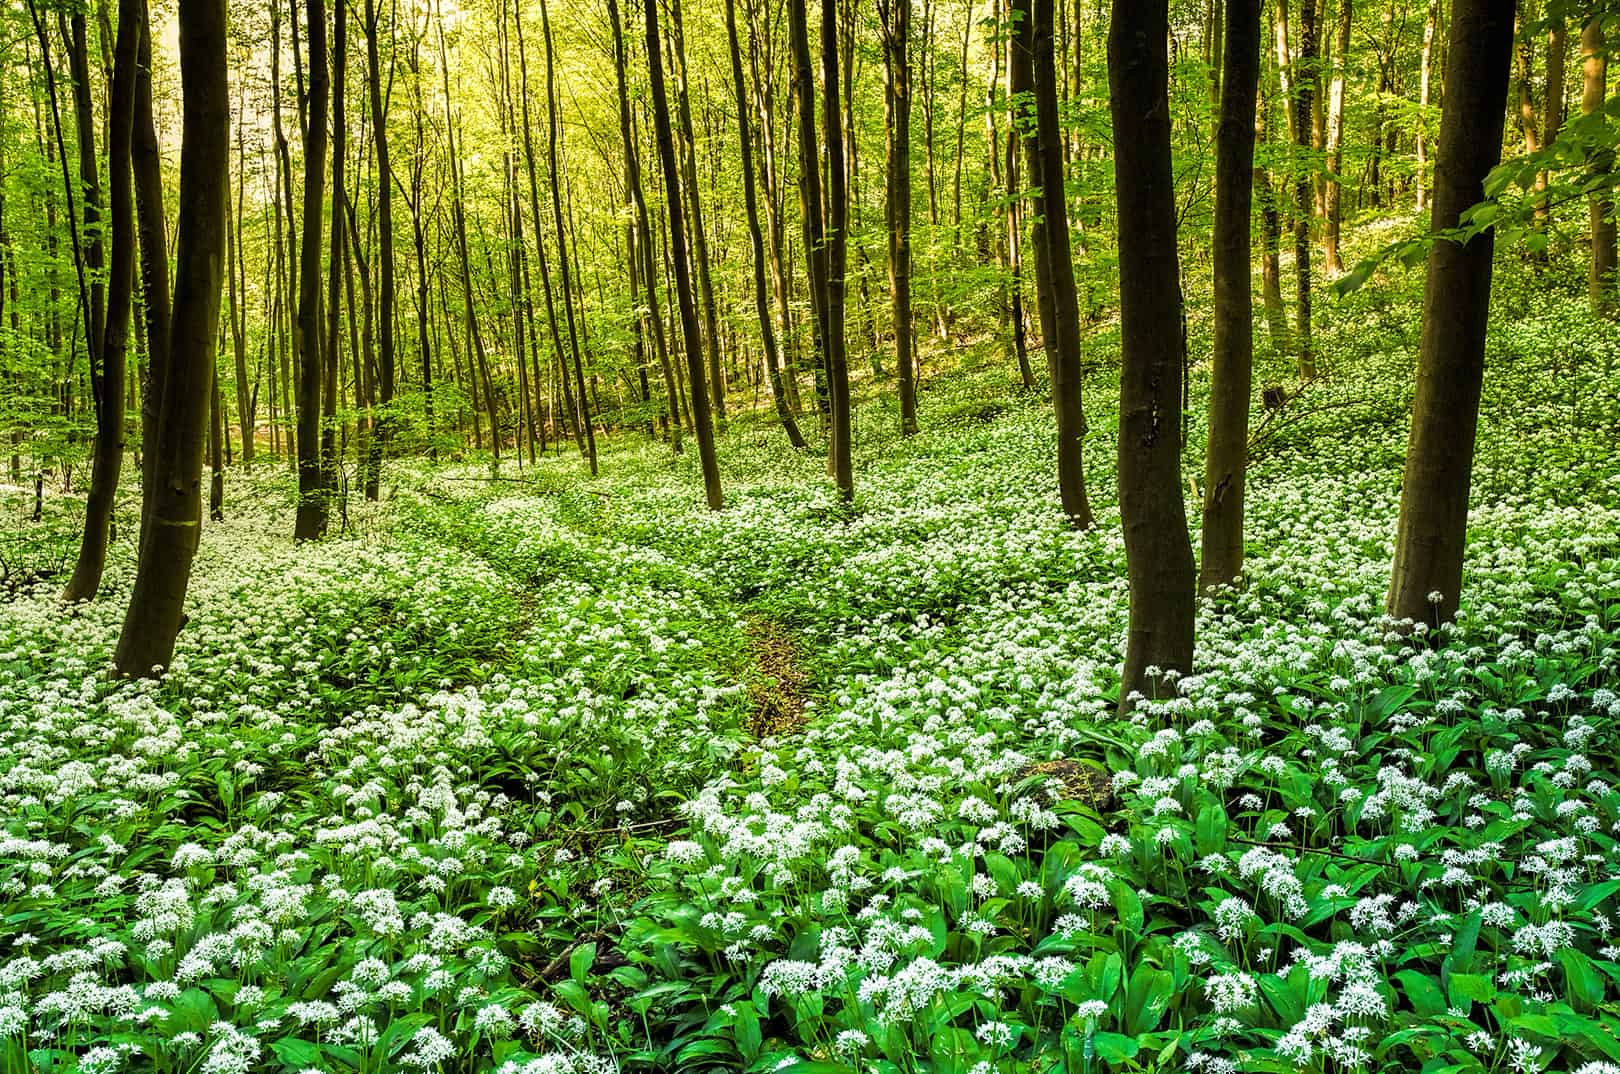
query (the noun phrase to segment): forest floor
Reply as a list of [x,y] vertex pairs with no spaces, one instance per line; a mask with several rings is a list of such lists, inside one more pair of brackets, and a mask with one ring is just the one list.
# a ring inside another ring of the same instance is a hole
[[[519,468],[389,466],[381,505],[350,504],[350,531],[313,546],[292,546],[289,478],[269,466],[232,482],[226,523],[207,527],[174,667],[158,684],[113,684],[105,673],[131,577],[128,516],[103,599],[64,611],[52,577],[0,593],[0,1070],[396,1071],[798,1070],[805,1074],[1091,1070],[1613,1070],[1620,1061],[1620,733],[1620,401],[1613,371],[1620,335],[1515,264],[1499,280],[1473,501],[1465,616],[1434,645],[1390,632],[1380,613],[1391,553],[1419,312],[1411,275],[1343,298],[1320,333],[1326,374],[1276,414],[1257,414],[1247,588],[1200,608],[1198,666],[1177,701],[1114,718],[1126,603],[1111,437],[1115,387],[1102,360],[1087,385],[1095,529],[1078,534],[1058,517],[1049,403],[1014,391],[1015,369],[986,343],[931,363],[919,437],[901,441],[892,397],[871,398],[856,412],[857,501],[841,507],[816,453],[796,456],[762,417],[740,417],[721,441],[727,509],[705,512],[695,461],[630,433],[613,437],[594,482],[572,454]],[[32,489],[8,490],[2,542],[9,569],[49,572],[76,526],[76,500],[52,494],[44,522],[28,521]],[[1201,471],[1202,417],[1190,413],[1186,473]],[[1267,356],[1260,381],[1285,381],[1284,365]],[[1090,354],[1118,352],[1105,327]]]

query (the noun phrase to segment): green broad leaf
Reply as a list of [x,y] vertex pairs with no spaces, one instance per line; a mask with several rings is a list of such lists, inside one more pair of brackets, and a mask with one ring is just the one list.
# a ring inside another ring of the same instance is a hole
[[1225,849],[1228,831],[1228,819],[1224,808],[1221,804],[1212,802],[1201,808],[1197,816],[1195,844],[1199,857],[1221,852]]
[[1448,985],[1448,995],[1453,1006],[1466,1006],[1466,1001],[1488,1004],[1494,1001],[1497,994],[1496,987],[1489,976],[1469,973],[1452,973]]
[[319,1065],[321,1051],[320,1046],[313,1042],[299,1038],[285,1038],[272,1042],[271,1049],[285,1066],[293,1070],[302,1070]]
[[751,1063],[757,1058],[763,1042],[763,1038],[758,1016],[750,1002],[740,1002],[735,1005],[737,1012],[733,1030],[738,1050],[746,1062]]
[[1589,957],[1577,950],[1571,948],[1558,951],[1555,960],[1563,970],[1566,984],[1566,999],[1579,1010],[1594,1008],[1603,1002],[1605,993],[1604,979]]
[[1117,877],[1111,877],[1106,884],[1114,907],[1119,916],[1120,923],[1132,934],[1141,934],[1144,922],[1144,916],[1141,901],[1135,890],[1125,881]]
[[964,1074],[977,1059],[980,1048],[971,1031],[957,1027],[947,1027],[934,1032],[929,1043],[929,1054],[941,1074]]
[[1140,1047],[1136,1038],[1115,1032],[1098,1032],[1089,1039],[1098,1057],[1110,1063],[1122,1063],[1133,1058],[1139,1053]]
[[1394,978],[1399,981],[1411,1007],[1418,1013],[1427,1016],[1434,1016],[1444,1013],[1447,1007],[1446,998],[1437,981],[1427,975],[1412,969],[1398,971]]
[[570,978],[583,987],[587,975],[595,960],[597,951],[596,944],[592,942],[579,945],[571,953],[569,959]]

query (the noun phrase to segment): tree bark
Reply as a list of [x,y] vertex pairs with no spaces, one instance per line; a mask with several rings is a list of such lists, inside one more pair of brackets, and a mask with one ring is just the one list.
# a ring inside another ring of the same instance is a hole
[[[1613,147],[1601,147],[1589,153],[1587,167],[1591,177],[1600,184],[1588,198],[1590,243],[1591,249],[1588,280],[1590,301],[1593,313],[1601,317],[1613,317],[1615,312],[1614,280],[1616,265],[1616,229],[1612,195],[1605,180],[1613,165]],[[1584,79],[1582,103],[1583,115],[1591,115],[1603,110],[1607,93],[1606,85],[1607,55],[1604,28],[1600,17],[1593,17],[1585,24],[1581,40]]]
[[1343,185],[1340,177],[1342,169],[1342,141],[1345,104],[1346,72],[1349,61],[1353,7],[1352,0],[1339,0],[1339,5],[1325,141],[1328,174],[1324,193],[1324,271],[1331,275],[1340,275],[1343,271],[1340,248]]
[[1487,229],[1463,244],[1438,236],[1457,226],[1461,213],[1482,200],[1484,179],[1500,159],[1516,4],[1502,0],[1455,0],[1450,26],[1444,109],[1438,144],[1430,232],[1437,236],[1429,254],[1417,380],[1387,610],[1389,616],[1435,626],[1453,619],[1459,606],[1472,466],[1482,383],[1495,231]]
[[1301,379],[1308,380],[1316,376],[1316,359],[1313,346],[1310,224],[1312,217],[1312,183],[1310,162],[1312,146],[1312,112],[1317,82],[1317,37],[1316,0],[1301,0],[1300,39],[1295,81],[1294,110],[1294,128],[1297,150],[1295,165],[1294,245],[1296,276],[1295,340],[1298,348],[1298,372]]
[[120,0],[114,71],[108,102],[109,199],[111,260],[106,288],[106,307],[99,368],[92,368],[92,386],[96,403],[97,430],[83,534],[75,567],[62,598],[67,601],[89,600],[98,592],[103,573],[126,436],[124,379],[135,261],[131,151],[133,133],[136,66],[145,13],[142,0]]
[[373,432],[370,455],[365,465],[364,491],[366,499],[376,501],[379,494],[381,457],[392,435],[391,404],[394,396],[396,373],[395,342],[395,276],[391,186],[392,176],[379,44],[381,35],[376,0],[365,0],[368,82],[373,140],[377,166],[376,202],[378,245],[376,262],[378,303],[378,368],[376,400],[382,412]]
[[839,100],[839,58],[837,28],[837,0],[823,0],[822,21],[823,115],[828,171],[826,235],[827,253],[827,326],[826,359],[831,407],[831,466],[840,497],[846,503],[853,501],[852,428],[845,334],[845,318],[848,196]]
[[320,267],[323,232],[328,109],[330,100],[326,47],[325,0],[306,0],[308,70],[308,126],[304,148],[304,202],[299,274],[299,298],[296,323],[292,337],[294,361],[297,367],[297,454],[299,495],[294,536],[299,541],[318,539],[327,532],[327,498],[322,475],[320,444],[323,364],[320,313]]
[[[918,432],[911,294],[912,275],[911,226],[911,126],[910,0],[878,0],[882,27],[886,77],[885,92],[888,252],[888,259],[902,435],[907,437]],[[958,167],[956,223],[960,240],[960,171]]]
[[747,97],[735,13],[735,0],[725,0],[726,26],[738,119],[740,164],[743,177],[745,212],[752,250],[754,299],[761,333],[761,342],[778,418],[794,449],[806,448],[806,442],[788,405],[779,367],[779,351],[772,318],[766,276],[766,253],[758,212]]
[[179,0],[179,52],[183,105],[177,270],[170,343],[160,417],[150,449],[158,456],[151,518],[139,558],[133,590],[115,656],[115,668],[125,676],[147,676],[170,663],[177,634],[182,624],[184,599],[200,532],[200,480],[208,406],[207,393],[218,322],[224,257],[226,200],[223,187],[228,173],[229,115],[226,52],[227,20],[224,0]]
[[1436,39],[1439,26],[1441,0],[1429,0],[1423,35],[1420,59],[1419,101],[1420,113],[1416,133],[1416,209],[1421,212],[1428,208],[1428,161],[1427,112],[1431,102]]
[[1128,569],[1130,611],[1119,703],[1122,712],[1132,709],[1138,696],[1154,699],[1175,695],[1174,675],[1190,672],[1194,645],[1195,578],[1180,478],[1180,415],[1184,354],[1166,53],[1167,0],[1115,0],[1108,44],[1109,81],[1116,150],[1115,175],[1118,209],[1122,360],[1118,464],[1120,504]]
[[[1548,31],[1546,62],[1546,88],[1542,115],[1541,144],[1548,147],[1555,142],[1563,124],[1565,95],[1567,31],[1562,17],[1552,16],[1553,21]],[[1546,231],[1549,209],[1545,193],[1548,183],[1548,173],[1543,170],[1537,174],[1536,187],[1539,195],[1535,211],[1535,222],[1538,230]]]
[[1255,176],[1254,157],[1256,96],[1259,74],[1260,0],[1228,0],[1227,7],[1220,112],[1217,140],[1215,215],[1213,245],[1213,340],[1209,422],[1203,501],[1201,591],[1236,583],[1242,574],[1244,551],[1243,523],[1253,345],[1251,273],[1251,198]]
[[[703,386],[703,361],[698,317],[691,286],[677,164],[661,60],[658,21],[658,0],[644,0],[646,50],[653,101],[655,134],[664,180],[675,287],[691,385],[691,411],[692,425],[698,441],[707,501],[711,510],[718,510],[724,505],[707,396]],[[789,0],[790,6],[798,3],[802,7],[803,0]]]

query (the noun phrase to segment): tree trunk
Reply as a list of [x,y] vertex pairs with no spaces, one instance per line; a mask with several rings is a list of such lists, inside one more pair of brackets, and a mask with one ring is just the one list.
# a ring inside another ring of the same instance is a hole
[[[1564,120],[1566,49],[1567,31],[1562,17],[1552,16],[1553,20],[1548,32],[1546,63],[1546,89],[1543,104],[1541,142],[1542,146],[1550,146],[1556,141]],[[1537,174],[1536,187],[1539,194],[1535,212],[1536,227],[1540,231],[1546,231],[1549,209],[1545,193],[1548,183],[1548,175],[1545,170]]]
[[[1387,612],[1391,617],[1424,622],[1432,627],[1453,619],[1459,606],[1473,454],[1477,430],[1491,284],[1494,231],[1487,230],[1463,244],[1437,236],[1429,254],[1422,337]],[[1437,235],[1457,226],[1461,213],[1482,200],[1484,179],[1499,162],[1516,4],[1499,0],[1455,0],[1451,21],[1445,107],[1439,137],[1430,233]]]
[[[1601,317],[1612,317],[1615,311],[1614,278],[1616,266],[1616,226],[1613,210],[1613,199],[1606,179],[1613,165],[1614,153],[1612,147],[1600,147],[1589,153],[1587,165],[1595,190],[1588,198],[1590,244],[1589,295],[1593,313]],[[1584,82],[1582,101],[1583,116],[1601,112],[1605,106],[1607,59],[1605,36],[1601,18],[1593,17],[1586,23],[1581,40]]]
[[[1009,125],[1003,151],[1004,161],[1006,212],[1005,216],[1008,281],[1007,319],[1023,385],[1026,390],[1034,390],[1035,381],[1028,355],[1023,297],[1022,238],[1020,183],[1018,175],[1018,148],[1022,140],[1019,129],[1021,110],[1016,98],[1020,92],[1031,92],[1029,67],[1021,58],[1021,33],[1016,25],[1007,35],[1008,57],[1006,87]],[[1029,14],[1027,5],[1016,9],[1011,6],[1018,0],[1008,0],[1009,17],[1016,10],[1027,20]]]
[[1119,496],[1128,569],[1130,613],[1119,701],[1121,712],[1131,709],[1138,695],[1153,699],[1175,696],[1175,676],[1190,672],[1194,645],[1195,579],[1180,478],[1180,419],[1184,353],[1166,52],[1167,0],[1115,0],[1108,49],[1109,81],[1116,150],[1115,174],[1119,227],[1119,269],[1122,358],[1118,452]]
[[[911,299],[912,267],[911,238],[911,124],[910,0],[880,0],[886,79],[885,93],[888,250],[888,265],[891,288],[893,327],[898,376],[902,436],[909,436],[918,432]],[[960,231],[960,173],[958,169],[956,221]]]
[[378,377],[376,400],[382,412],[375,425],[370,455],[365,465],[364,491],[367,500],[376,501],[379,494],[381,457],[392,434],[391,404],[394,396],[396,371],[395,344],[395,277],[391,186],[392,182],[386,110],[379,52],[380,30],[376,0],[365,0],[368,77],[372,131],[377,166],[376,205],[378,231],[377,270]]
[[211,521],[224,521],[224,463],[222,455],[222,445],[223,435],[222,394],[219,386],[217,364],[211,363],[210,376],[209,442],[208,446],[210,478],[209,505],[209,517]]
[[176,637],[183,621],[183,604],[200,532],[200,486],[209,381],[218,322],[225,240],[225,182],[228,175],[229,116],[226,50],[227,20],[224,0],[178,0],[179,56],[183,105],[176,287],[162,403],[150,450],[158,456],[151,518],[140,554],[133,590],[115,656],[116,669],[125,676],[148,676],[171,662]]
[[[1279,355],[1292,354],[1293,342],[1281,289],[1280,243],[1281,239],[1281,222],[1276,193],[1270,174],[1257,160],[1253,174],[1253,188],[1260,211],[1262,238],[1262,306],[1267,320],[1268,334],[1273,350]],[[1270,103],[1263,91],[1257,101],[1256,141],[1263,145],[1269,142],[1270,128]]]
[[[707,395],[703,387],[703,360],[697,312],[691,287],[678,170],[661,60],[658,21],[658,0],[644,0],[646,50],[653,101],[655,134],[664,180],[675,285],[691,386],[691,419],[697,438],[708,506],[714,511],[724,506]],[[802,5],[803,0],[788,0],[792,4]]]
[[323,362],[320,314],[320,278],[329,96],[324,0],[306,0],[308,72],[308,127],[304,148],[304,211],[300,256],[297,322],[292,337],[294,361],[298,371],[297,396],[297,450],[299,495],[294,537],[301,541],[323,537],[327,526],[327,498],[322,475],[320,445]]
[[1230,0],[1227,9],[1220,121],[1217,132],[1216,197],[1213,244],[1213,340],[1209,422],[1203,503],[1201,591],[1235,583],[1242,574],[1244,503],[1252,367],[1251,218],[1259,54],[1261,0]]
[[1343,271],[1340,250],[1340,239],[1342,204],[1342,141],[1345,101],[1346,70],[1348,66],[1352,23],[1352,0],[1339,0],[1338,21],[1329,98],[1325,144],[1328,174],[1324,194],[1324,271],[1331,275],[1340,275]]
[[826,360],[831,408],[831,458],[833,474],[842,501],[853,501],[852,428],[845,334],[845,317],[848,197],[839,102],[839,65],[837,23],[837,0],[823,0],[822,23],[823,115],[827,160],[828,183],[826,203],[827,287],[827,319]]
[[1303,381],[1316,376],[1316,360],[1313,347],[1310,225],[1312,217],[1312,184],[1310,163],[1312,146],[1312,112],[1317,80],[1317,38],[1316,0],[1301,0],[1300,39],[1295,82],[1294,111],[1294,128],[1298,150],[1296,155],[1294,241],[1296,277],[1296,305],[1295,328],[1298,351],[1298,374]]
[[346,202],[345,171],[346,155],[345,85],[347,38],[346,19],[347,1],[339,0],[334,5],[332,24],[333,35],[332,88],[332,215],[326,315],[326,335],[323,347],[323,387],[322,412],[325,417],[320,436],[321,477],[328,505],[335,498],[338,485],[337,421],[339,372],[341,361],[341,332],[343,297],[345,229],[341,225],[341,208]]
[[140,424],[143,438],[141,544],[143,549],[149,522],[154,515],[159,490],[156,441],[166,390],[172,340],[171,293],[168,263],[161,154],[155,131],[150,80],[151,62],[149,17],[143,0],[139,52],[136,65],[134,120],[131,147],[131,161],[136,205],[144,321],[147,340],[147,378],[142,394]]
[[131,148],[133,134],[136,65],[145,16],[142,0],[120,0],[114,73],[108,100],[109,197],[111,261],[106,288],[106,307],[99,369],[92,369],[92,386],[96,403],[97,432],[83,533],[75,568],[62,598],[67,601],[89,600],[98,592],[104,568],[126,437],[124,380],[135,261]]
[[779,420],[790,442],[796,450],[807,446],[788,403],[779,368],[779,352],[771,312],[766,276],[766,253],[758,213],[747,97],[737,30],[734,0],[725,0],[726,26],[738,117],[740,165],[743,176],[745,210],[753,257],[753,281],[756,312],[760,327],[762,348],[771,383],[772,394]]
[[1428,199],[1427,114],[1431,101],[1436,40],[1439,25],[1441,0],[1429,0],[1423,35],[1420,62],[1419,102],[1420,112],[1416,133],[1416,209],[1421,212],[1428,208]]
[[[563,301],[574,373],[578,410],[578,421],[586,442],[589,465],[593,477],[598,473],[597,456],[590,405],[583,376],[579,330],[576,325],[573,303],[574,280],[570,268],[567,237],[559,191],[562,181],[559,165],[558,142],[561,125],[561,99],[556,90],[555,61],[547,0],[541,0],[540,6],[546,57],[546,78],[548,102],[548,157],[551,180],[551,198],[557,235]],[[519,38],[521,50],[521,19],[519,19]],[[582,290],[584,281],[578,281]]]

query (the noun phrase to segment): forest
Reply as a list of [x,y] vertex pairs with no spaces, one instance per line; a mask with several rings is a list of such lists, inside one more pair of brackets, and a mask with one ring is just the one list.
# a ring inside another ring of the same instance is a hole
[[1608,70],[1620,3],[1593,0],[0,0],[0,1074],[1126,1074],[1620,1074],[1620,289],[1616,202],[1620,83]]

